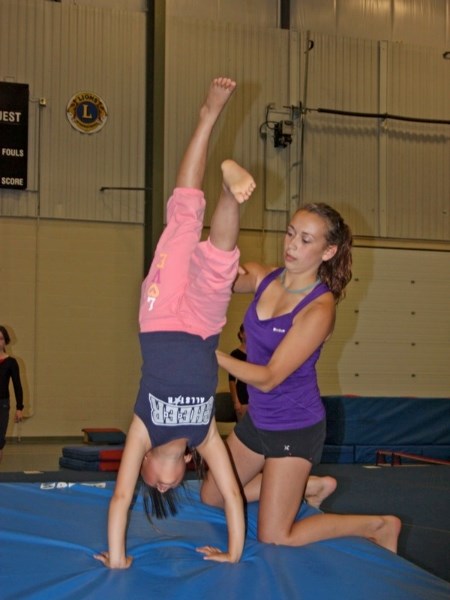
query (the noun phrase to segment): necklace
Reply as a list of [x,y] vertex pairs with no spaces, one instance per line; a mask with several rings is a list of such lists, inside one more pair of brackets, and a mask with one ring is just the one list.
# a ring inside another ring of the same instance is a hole
[[286,269],[283,269],[283,270],[279,277],[282,287],[289,293],[297,294],[302,293],[303,293],[317,286],[320,282],[320,278],[319,278],[314,282],[303,288],[294,290],[287,287],[286,287],[285,283]]

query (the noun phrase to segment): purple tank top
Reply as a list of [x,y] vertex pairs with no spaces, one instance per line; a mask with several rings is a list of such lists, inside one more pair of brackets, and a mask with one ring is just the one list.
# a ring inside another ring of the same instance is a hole
[[[269,392],[263,392],[248,384],[249,400],[249,413],[256,428],[268,430],[286,430],[304,428],[316,424],[325,417],[325,411],[318,386],[315,366],[322,348],[322,343],[303,364],[284,381]],[[256,307],[261,295],[270,283],[280,275],[283,269],[277,269],[266,276],[259,286],[244,318],[244,324],[247,341],[247,361],[260,365],[266,365],[274,352],[291,327],[295,316],[313,300],[329,291],[327,286],[321,283],[302,299],[290,313],[276,317],[262,320],[258,317]]]

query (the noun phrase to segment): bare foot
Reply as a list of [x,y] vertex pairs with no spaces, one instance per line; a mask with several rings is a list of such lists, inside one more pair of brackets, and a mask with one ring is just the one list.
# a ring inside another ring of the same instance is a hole
[[230,192],[238,203],[242,203],[249,199],[256,186],[253,177],[242,167],[232,160],[229,159],[222,162],[221,166],[223,177],[223,185],[225,190]]
[[213,79],[204,102],[200,110],[200,115],[202,119],[209,119],[215,121],[236,88],[236,82],[228,78],[222,77]]
[[394,516],[380,516],[381,522],[374,534],[370,539],[379,545],[397,554],[398,539],[401,528],[401,520]]
[[330,476],[319,477],[317,476],[310,476],[308,480],[305,492],[305,499],[309,505],[314,507],[319,508],[323,501],[334,492],[337,486],[337,480]]

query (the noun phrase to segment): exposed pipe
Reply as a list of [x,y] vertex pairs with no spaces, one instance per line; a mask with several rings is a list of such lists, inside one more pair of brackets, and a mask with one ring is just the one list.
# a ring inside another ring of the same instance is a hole
[[385,120],[388,119],[411,122],[426,123],[437,124],[450,125],[450,120],[444,120],[420,118],[410,117],[390,114],[388,113],[370,113],[350,111],[344,111],[332,109],[320,108],[315,109],[309,108],[304,108],[303,112],[315,112],[348,116],[368,118],[377,118]]

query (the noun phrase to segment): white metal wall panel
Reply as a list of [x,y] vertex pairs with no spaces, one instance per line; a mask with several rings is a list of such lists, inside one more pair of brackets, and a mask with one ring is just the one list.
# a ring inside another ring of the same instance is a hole
[[271,0],[238,0],[166,0],[166,11],[167,17],[188,18],[193,18],[216,22],[225,22],[238,24],[272,28],[278,26],[278,18],[279,2]]
[[450,125],[448,134],[430,134],[430,125],[389,123],[389,151],[387,164],[388,200],[386,207],[387,215],[387,236],[401,238],[450,241]]
[[352,2],[345,0],[291,0],[291,28],[299,30],[311,30],[333,35],[349,36],[374,40],[384,40],[411,43],[445,49],[450,41],[450,27],[449,23],[450,7],[450,0],[360,0]]
[[[307,112],[305,120],[303,171],[301,187],[301,203],[322,201],[331,204],[346,215],[355,233],[374,236],[379,234],[378,141],[378,128],[377,119],[354,117],[314,112]],[[314,33],[310,35],[314,45],[309,53],[308,82],[305,101],[306,108],[375,113],[379,111],[378,46],[376,42],[331,36]]]
[[[2,215],[126,222],[143,222],[143,191],[99,191],[103,187],[143,187],[145,150],[145,15],[141,13],[101,9],[33,0],[3,0],[0,4],[0,77],[29,84],[31,93],[29,158],[30,190],[25,192],[0,191],[0,209]],[[109,110],[108,121],[100,132],[92,134],[83,134],[72,128],[66,116],[66,108],[69,100],[75,93],[88,91],[100,95]],[[45,99],[46,106],[39,107],[39,98]]]
[[310,202],[326,202],[342,212],[355,234],[365,236],[380,236],[378,161],[378,135],[376,126],[373,122],[361,123],[361,119],[339,116],[310,114],[306,120],[305,133],[305,146],[302,194],[302,204]]
[[[377,118],[328,114],[307,109],[326,109],[374,114],[387,113],[415,117],[446,118],[448,111],[448,68],[436,50],[375,41],[311,33],[312,49],[306,53],[306,33],[286,32],[199,20],[171,18],[169,22],[167,38],[166,193],[171,191],[178,162],[196,118],[200,93],[217,72],[226,72],[239,81],[238,92],[226,111],[225,122],[220,124],[212,145],[211,163],[216,169],[207,176],[205,187],[209,195],[215,195],[220,186],[219,161],[230,153],[249,167],[257,156],[256,177],[259,189],[245,211],[242,227],[284,231],[288,216],[297,206],[307,202],[322,201],[329,202],[344,213],[356,235],[366,236],[440,240],[448,239],[448,204],[450,180],[448,161],[448,126],[412,124]],[[273,148],[273,129],[260,127],[266,119],[271,122],[292,118],[294,125],[293,143],[285,149]],[[300,103],[307,108],[302,139],[298,110]],[[431,108],[426,106],[430,94],[434,97]],[[259,130],[266,134],[265,139],[255,133]]]
[[[113,8],[130,11],[137,11],[141,12],[145,11],[148,7],[148,0],[76,0],[77,5],[93,6],[97,8],[104,8],[111,9]],[[68,4],[74,4],[74,0],[59,0],[60,2]]]
[[450,240],[450,62],[442,59],[441,53],[435,49],[401,44],[389,44],[388,60],[387,104],[389,113],[407,117],[447,121],[447,124],[422,123],[390,120],[385,124],[384,134],[388,139],[387,182],[388,198],[387,205],[387,236],[420,239]]
[[392,4],[392,41],[402,41],[409,43],[445,48],[450,41],[449,19],[450,13],[450,0],[391,0]]
[[[143,205],[144,195],[142,191],[100,191],[102,187],[144,187],[145,117],[145,20],[142,14],[117,11],[107,12],[91,8],[61,5],[57,11],[49,7],[46,15],[49,44],[53,50],[45,84],[45,93],[49,98],[43,129],[41,216],[125,222],[141,222],[143,218]],[[71,127],[65,113],[68,101],[77,92],[94,92],[104,100],[109,112],[107,123],[97,134],[82,134]]]
[[450,62],[442,58],[442,53],[434,48],[402,43],[390,43],[389,48],[388,73],[388,92],[389,112],[417,118],[444,120],[450,120]]

